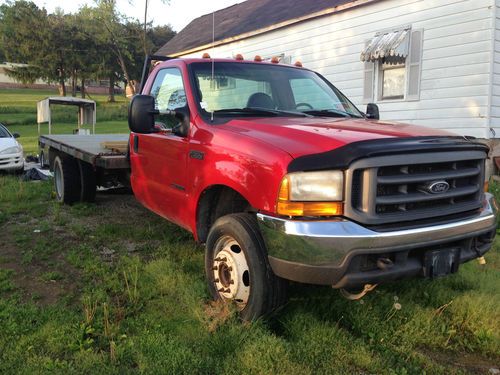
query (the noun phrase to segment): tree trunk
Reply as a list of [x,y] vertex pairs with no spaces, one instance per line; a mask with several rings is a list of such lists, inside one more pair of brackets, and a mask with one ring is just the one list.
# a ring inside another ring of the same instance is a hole
[[133,96],[136,92],[135,89],[135,85],[133,81],[130,78],[127,67],[126,66],[125,61],[120,51],[118,50],[117,49],[116,54],[118,58],[118,62],[121,68],[128,86],[130,87],[131,93]]
[[62,96],[66,96],[66,88],[65,84],[64,79],[60,79],[58,90],[59,90],[59,95]]
[[115,102],[114,87],[114,83],[115,79],[113,73],[109,78],[108,98],[108,102]]
[[81,97],[84,98],[85,98],[86,94],[85,89],[85,79],[82,78],[81,83]]
[[76,72],[74,69],[72,76],[71,86],[72,96],[75,97],[76,95]]
[[58,73],[59,75],[59,95],[62,96],[66,96],[65,73],[64,75],[64,73],[63,64],[59,65]]

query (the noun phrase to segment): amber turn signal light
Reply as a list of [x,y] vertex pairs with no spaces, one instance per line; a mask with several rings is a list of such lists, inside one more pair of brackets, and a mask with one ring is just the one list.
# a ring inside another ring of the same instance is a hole
[[282,181],[278,195],[277,212],[279,215],[288,216],[336,216],[343,214],[343,202],[300,202],[290,201],[290,181],[289,177],[285,177]]
[[337,216],[343,214],[343,206],[342,202],[294,202],[286,201],[288,202],[278,201],[277,208],[277,212],[279,215],[290,216]]

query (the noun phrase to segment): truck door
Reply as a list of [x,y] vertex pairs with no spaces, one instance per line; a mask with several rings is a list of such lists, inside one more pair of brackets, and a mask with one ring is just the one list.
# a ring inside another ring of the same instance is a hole
[[[141,193],[139,199],[149,208],[164,217],[182,226],[186,226],[186,220],[182,218],[186,214],[187,182],[187,159],[189,139],[172,133],[172,127],[178,123],[172,116],[158,116],[156,120],[157,126],[165,129],[157,133],[135,135],[139,137],[135,170],[139,170],[142,176]],[[155,97],[156,108],[162,110],[168,109],[173,110],[186,105],[186,98],[181,71],[177,68],[166,68],[158,71],[149,94]]]

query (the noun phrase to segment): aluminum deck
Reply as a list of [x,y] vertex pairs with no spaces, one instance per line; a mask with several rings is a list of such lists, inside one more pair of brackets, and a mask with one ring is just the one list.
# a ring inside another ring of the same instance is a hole
[[100,134],[98,135],[43,135],[39,137],[39,141],[41,148],[50,147],[59,150],[76,158],[87,162],[93,165],[107,169],[129,169],[129,163],[125,153],[113,152],[112,150],[102,147],[101,144],[105,142],[128,141],[130,134]]

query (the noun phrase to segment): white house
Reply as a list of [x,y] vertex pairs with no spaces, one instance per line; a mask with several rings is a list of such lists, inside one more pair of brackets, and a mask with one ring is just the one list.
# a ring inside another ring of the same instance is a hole
[[[233,57],[240,52],[246,59],[253,59],[256,54],[263,57],[280,56],[284,62],[301,61],[305,67],[320,72],[342,91],[362,110],[369,101],[379,104],[382,119],[399,121],[448,130],[485,139],[500,138],[500,0],[249,0],[195,19],[156,53],[161,55],[201,57],[205,51],[213,57]],[[212,44],[212,23],[215,31]]]

